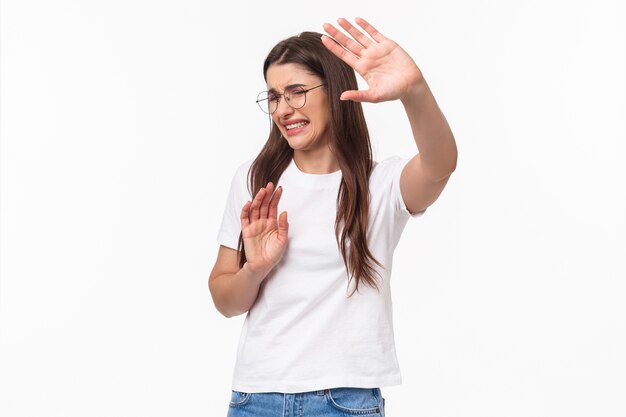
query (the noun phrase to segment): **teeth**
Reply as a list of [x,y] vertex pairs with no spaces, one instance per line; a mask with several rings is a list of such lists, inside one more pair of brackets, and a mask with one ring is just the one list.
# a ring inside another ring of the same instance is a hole
[[298,122],[300,123],[289,124],[291,125],[286,125],[286,127],[288,130],[291,129],[305,126],[308,122]]

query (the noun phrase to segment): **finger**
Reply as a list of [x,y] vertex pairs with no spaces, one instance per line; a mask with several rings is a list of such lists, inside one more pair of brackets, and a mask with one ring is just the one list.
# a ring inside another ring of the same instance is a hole
[[383,42],[381,41],[387,40],[387,38],[379,32],[369,23],[364,19],[359,17],[357,17],[356,19],[355,17],[355,22],[365,30],[372,38],[378,42]]
[[244,205],[242,209],[240,217],[242,226],[242,229],[245,229],[250,224],[249,215],[249,209],[251,205],[251,201],[247,201]]
[[344,47],[354,54],[356,55],[360,55],[360,53],[363,48],[364,47],[351,39],[332,25],[327,23],[323,24],[324,30]]
[[278,234],[279,238],[281,241],[285,241],[287,239],[288,235],[288,231],[289,225],[288,223],[287,212],[285,211],[281,213],[279,220]]
[[261,188],[256,195],[252,203],[250,210],[250,221],[253,222],[259,219],[259,214],[260,210],[259,209],[262,201],[265,195],[265,188]]
[[359,102],[373,102],[371,103],[377,102],[371,94],[370,90],[347,90],[342,93],[339,100],[349,100]]
[[326,35],[322,35],[321,39],[323,44],[334,54],[345,62],[353,68],[356,64],[358,58],[350,52],[343,48],[337,41],[330,37]]
[[360,30],[353,26],[350,22],[343,18],[339,18],[338,21],[339,25],[349,33],[358,42],[365,47],[373,43],[371,39],[366,36]]
[[275,219],[277,218],[278,208],[278,204],[280,200],[282,193],[282,186],[279,186],[275,191],[269,206],[269,212],[268,217],[271,219]]
[[273,183],[269,182],[267,183],[266,190],[265,197],[264,197],[260,207],[260,218],[263,219],[267,218],[269,210],[269,203],[271,199],[274,187]]

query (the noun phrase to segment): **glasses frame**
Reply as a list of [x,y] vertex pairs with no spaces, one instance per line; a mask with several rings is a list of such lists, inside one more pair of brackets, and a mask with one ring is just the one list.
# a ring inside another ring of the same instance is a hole
[[269,106],[260,103],[264,101],[269,101],[269,97],[260,99],[258,97],[263,93],[269,94],[269,91],[263,91],[258,94],[256,102],[264,113],[272,115],[277,109],[283,97],[285,97],[286,104],[293,109],[299,109],[305,106],[306,104],[307,93],[312,90],[327,85],[323,82],[322,84],[306,89],[301,90],[304,94],[304,101],[302,105],[297,107],[292,106],[290,102],[291,98],[290,95],[293,91],[303,87],[298,87],[294,88],[291,92],[284,92],[281,94],[276,93],[278,100],[276,104],[276,109],[270,113]]

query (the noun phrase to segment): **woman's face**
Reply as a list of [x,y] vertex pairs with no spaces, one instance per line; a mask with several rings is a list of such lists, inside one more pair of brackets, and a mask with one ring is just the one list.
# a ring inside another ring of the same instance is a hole
[[[326,90],[324,86],[313,89],[306,93],[306,103],[303,107],[296,109],[291,108],[283,97],[281,97],[277,109],[272,115],[272,119],[292,149],[308,151],[327,146],[329,139],[329,126],[330,112]],[[268,91],[280,94],[291,91],[295,87],[301,87],[306,90],[322,84],[323,80],[307,71],[303,66],[291,63],[285,64],[271,64],[266,73]]]

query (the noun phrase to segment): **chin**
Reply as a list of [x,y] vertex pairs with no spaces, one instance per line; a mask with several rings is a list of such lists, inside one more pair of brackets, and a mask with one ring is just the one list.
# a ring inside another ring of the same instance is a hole
[[287,141],[290,147],[293,149],[303,150],[310,146],[310,141],[299,138],[294,138],[296,137],[292,138],[286,138]]

